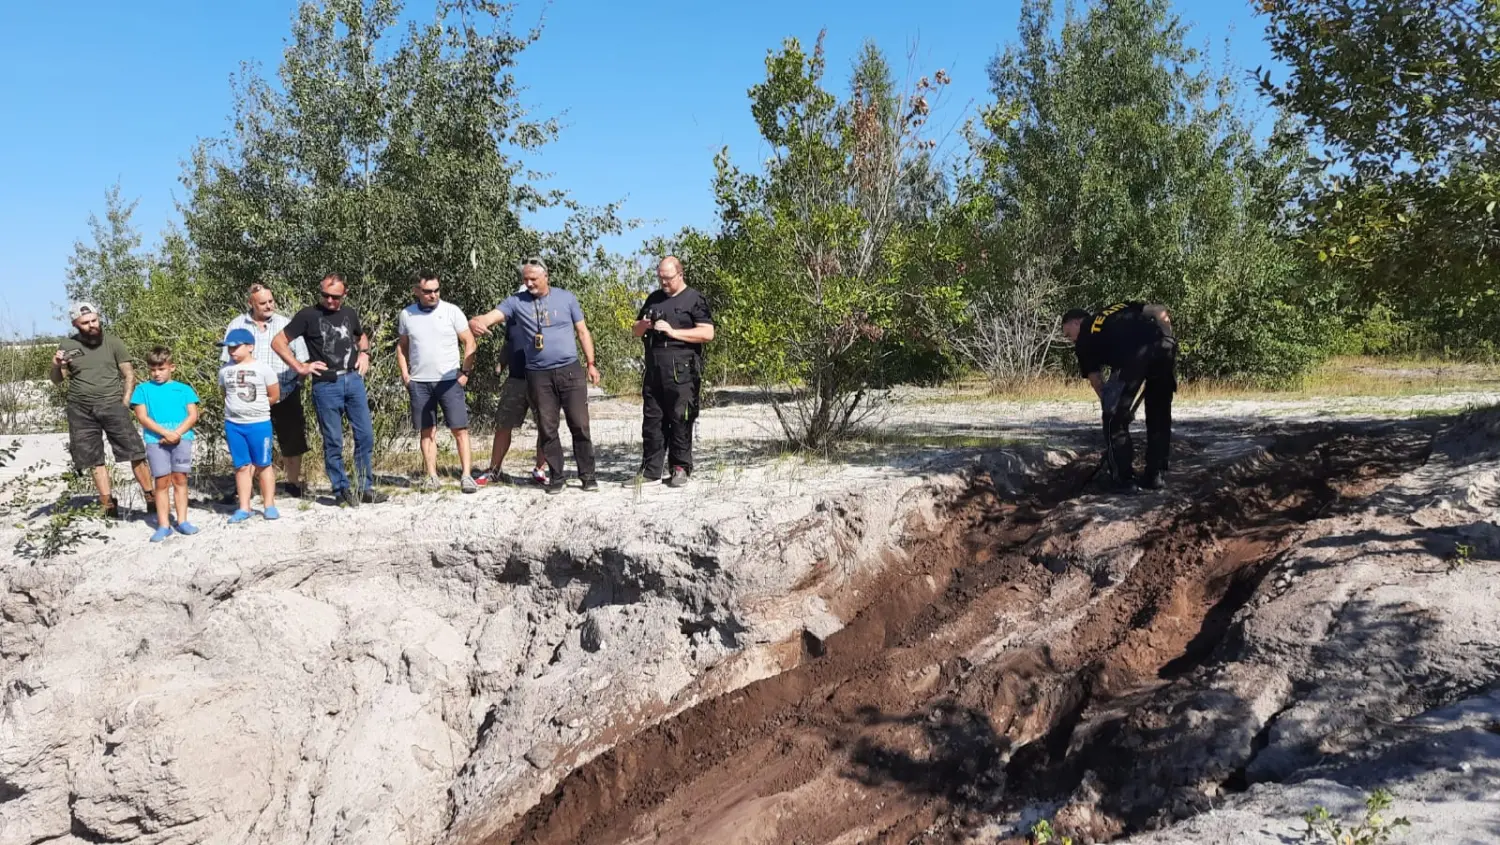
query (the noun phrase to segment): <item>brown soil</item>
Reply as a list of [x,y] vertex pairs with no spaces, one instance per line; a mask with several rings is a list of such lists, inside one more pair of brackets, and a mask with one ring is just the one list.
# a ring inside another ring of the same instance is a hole
[[[1275,556],[1294,540],[1299,526],[1349,495],[1360,497],[1425,457],[1422,446],[1326,428],[1280,439],[1267,455],[1229,467],[1204,468],[1141,512],[1146,531],[1130,542],[1141,554],[1116,583],[1108,570],[1077,559],[1068,540],[1087,531],[1076,502],[1093,460],[1063,469],[1025,503],[1003,502],[982,479],[958,507],[945,533],[920,542],[910,557],[861,594],[874,598],[845,628],[824,641],[805,636],[803,661],[796,668],[697,706],[632,737],[568,775],[552,793],[485,843],[823,843],[952,841],[996,811],[1027,798],[1067,796],[1086,767],[1107,762],[1070,759],[1074,729],[1087,711],[1143,706],[1152,691],[1207,659]],[[1135,818],[1100,812],[1090,821],[1092,837],[1103,839],[1123,832]]]

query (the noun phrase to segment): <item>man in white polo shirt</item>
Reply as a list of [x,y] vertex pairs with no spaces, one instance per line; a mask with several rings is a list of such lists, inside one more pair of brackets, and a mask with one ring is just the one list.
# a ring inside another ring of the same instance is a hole
[[461,463],[460,485],[463,492],[472,493],[479,489],[471,475],[471,456],[465,392],[477,348],[466,317],[457,306],[440,300],[440,281],[434,272],[422,271],[415,275],[413,289],[416,302],[399,313],[397,356],[401,376],[411,398],[413,426],[420,432],[420,444],[426,475],[423,487],[435,490],[439,485],[436,473],[437,449],[435,435],[439,408],[456,441]]
[[[231,321],[225,330],[225,337],[236,329],[248,329],[254,338],[254,359],[271,367],[277,376],[280,388],[280,400],[271,406],[271,421],[275,443],[282,454],[286,494],[299,499],[303,492],[300,474],[301,456],[309,450],[302,400],[301,380],[296,371],[272,351],[271,340],[287,326],[290,319],[276,312],[277,303],[271,289],[257,282],[250,287],[247,298],[248,310]],[[290,344],[296,359],[305,363],[308,359],[305,342],[299,338]],[[226,347],[221,351],[221,364],[232,363]],[[233,500],[235,494],[231,491],[226,501]]]

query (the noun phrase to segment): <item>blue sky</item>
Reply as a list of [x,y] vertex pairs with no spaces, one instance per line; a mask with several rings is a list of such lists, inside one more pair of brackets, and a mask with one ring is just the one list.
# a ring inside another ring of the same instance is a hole
[[[531,161],[584,203],[626,200],[623,213],[648,223],[608,246],[630,252],[649,234],[712,224],[712,156],[725,144],[743,168],[765,157],[749,113],[746,90],[763,78],[765,53],[790,35],[809,43],[826,26],[831,82],[842,88],[852,57],[867,37],[885,50],[898,76],[946,69],[954,80],[932,126],[948,132],[988,98],[985,66],[1014,36],[1020,2],[781,0],[711,4],[668,0],[628,2],[519,0],[514,21],[519,29],[542,22],[542,39],[523,54],[516,72],[533,113],[561,115],[564,135]],[[126,197],[139,199],[135,221],[149,244],[176,215],[181,165],[198,138],[223,134],[231,116],[230,76],[243,61],[257,62],[266,76],[273,76],[290,31],[296,0],[208,3],[201,0],[78,0],[72,3],[0,3],[0,107],[7,129],[0,138],[0,336],[60,330],[66,262],[75,240],[88,238],[87,216],[102,211],[104,192],[118,180]],[[1192,26],[1191,42],[1209,45],[1221,60],[1226,37],[1231,61],[1243,69],[1271,63],[1260,25],[1245,0],[1177,0],[1176,9]],[[431,8],[425,0],[408,0],[409,13]]]

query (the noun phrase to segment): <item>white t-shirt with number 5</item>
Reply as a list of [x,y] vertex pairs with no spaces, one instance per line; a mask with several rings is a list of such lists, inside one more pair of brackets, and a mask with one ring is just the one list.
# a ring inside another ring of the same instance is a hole
[[242,363],[232,363],[219,370],[219,383],[225,394],[225,420],[245,424],[269,421],[270,415],[269,386],[277,384],[277,376],[268,364],[258,361]]

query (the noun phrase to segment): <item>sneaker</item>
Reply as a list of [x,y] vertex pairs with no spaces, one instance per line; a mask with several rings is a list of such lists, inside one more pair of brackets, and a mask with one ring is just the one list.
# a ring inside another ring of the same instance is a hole
[[176,530],[181,534],[190,536],[199,532],[198,528],[189,522],[182,522],[176,525]]
[[600,489],[599,484],[596,478],[583,479],[581,485],[583,490],[587,492],[596,492]]
[[547,470],[543,468],[533,468],[531,475],[533,482],[540,485],[546,486],[550,484],[550,478]]
[[387,502],[390,497],[386,494],[372,488],[364,491],[360,496],[360,501],[365,504],[381,504]]
[[275,520],[280,518],[280,514],[278,508],[274,506],[271,506],[264,508],[263,515],[264,519],[269,520]]
[[429,475],[420,482],[418,488],[424,491],[434,491],[441,489],[441,483],[435,475]]
[[285,495],[294,498],[302,498],[304,494],[304,490],[301,484],[288,482],[284,484],[283,491]]
[[545,489],[545,493],[549,495],[554,495],[561,494],[563,491],[566,483],[562,481],[557,481],[559,482],[546,484]]
[[686,470],[682,467],[673,467],[670,478],[666,482],[669,487],[678,488],[684,486],[688,483],[689,477]]
[[252,512],[238,508],[228,519],[228,524],[237,524],[245,521],[251,518]]
[[473,477],[465,475],[461,477],[460,482],[461,491],[466,494],[475,493],[479,490],[478,485]]
[[660,479],[660,475],[653,477],[643,473],[637,473],[622,483],[622,487],[629,488],[634,488],[642,486],[648,483],[654,482]]
[[483,471],[475,470],[472,474],[472,479],[475,485],[482,487],[486,486],[490,483],[492,471]]
[[335,492],[334,496],[340,507],[357,507],[360,503],[360,496],[351,488],[347,488],[342,491]]
[[150,542],[155,543],[163,542],[166,539],[172,535],[172,528],[168,526],[159,528],[154,532],[150,539]]
[[1139,486],[1144,489],[1149,490],[1162,490],[1165,486],[1165,480],[1162,473],[1156,472],[1147,472],[1139,481]]

